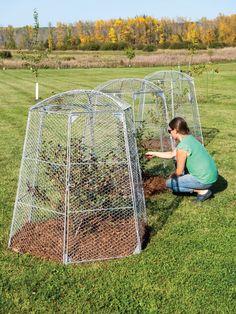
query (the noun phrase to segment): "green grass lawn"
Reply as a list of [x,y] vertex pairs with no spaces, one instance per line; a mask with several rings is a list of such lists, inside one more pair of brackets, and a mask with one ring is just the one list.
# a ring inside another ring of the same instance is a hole
[[[236,130],[235,126],[236,114],[236,63],[218,64],[219,73],[214,75],[214,80],[207,91],[206,73],[196,78],[196,84],[202,125],[208,150],[214,157],[219,169],[220,179],[215,188],[215,197],[201,204],[194,204],[191,197],[177,197],[168,192],[147,200],[148,219],[151,232],[150,240],[142,254],[118,260],[65,266],[27,255],[17,254],[7,249],[7,245],[15,198],[27,116],[29,107],[34,104],[34,77],[28,70],[14,70],[0,71],[0,135],[1,149],[0,153],[1,171],[0,200],[1,211],[0,224],[0,313],[168,313],[236,313],[236,224],[235,220],[236,198]],[[161,68],[121,68],[112,69],[41,70],[39,79],[40,97],[44,99],[56,93],[74,89],[90,89],[107,80],[124,77],[142,77]]]

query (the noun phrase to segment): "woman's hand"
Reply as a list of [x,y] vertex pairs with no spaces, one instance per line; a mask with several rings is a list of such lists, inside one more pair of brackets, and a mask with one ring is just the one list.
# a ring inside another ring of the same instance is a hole
[[147,160],[154,158],[152,157],[157,157],[155,152],[148,152],[146,153],[145,154],[145,158],[149,159]]

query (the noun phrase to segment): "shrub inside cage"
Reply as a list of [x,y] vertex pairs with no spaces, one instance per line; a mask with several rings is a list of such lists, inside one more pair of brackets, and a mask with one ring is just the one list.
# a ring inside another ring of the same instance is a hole
[[[147,178],[148,174],[146,170],[147,161],[145,159],[144,155],[147,150],[169,151],[174,149],[174,143],[170,135],[167,130],[169,121],[169,114],[164,93],[162,89],[148,80],[135,78],[123,78],[119,79],[114,79],[103,83],[96,87],[96,90],[98,90],[109,95],[114,95],[127,102],[131,105],[133,112],[136,130],[136,137],[138,144],[140,161],[143,179]],[[149,166],[154,167],[156,175],[161,176],[166,176],[173,171],[173,164],[172,160],[168,161],[166,160],[156,159],[155,162],[149,162]]]
[[56,95],[47,99],[32,107],[29,112],[26,134],[17,193],[9,243],[9,247],[18,252],[27,253],[67,264],[88,261],[123,257],[140,252],[145,237],[146,221],[145,204],[134,130],[131,107],[124,101],[113,96],[106,95],[97,91],[76,90]]
[[148,80],[135,78],[124,78],[120,79],[116,79],[105,82],[95,88],[100,91],[109,95],[114,95],[125,101],[131,105],[133,112],[136,130],[143,127],[143,134],[144,138],[156,138],[159,142],[159,149],[161,150],[170,149],[171,145],[171,139],[167,131],[169,119],[169,115],[163,90]]

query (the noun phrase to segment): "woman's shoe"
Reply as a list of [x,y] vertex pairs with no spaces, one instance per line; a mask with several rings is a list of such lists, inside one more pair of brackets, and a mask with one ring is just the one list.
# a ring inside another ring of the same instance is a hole
[[212,196],[212,192],[213,191],[209,190],[204,194],[200,195],[199,193],[197,196],[196,201],[198,202],[202,202],[206,200]]

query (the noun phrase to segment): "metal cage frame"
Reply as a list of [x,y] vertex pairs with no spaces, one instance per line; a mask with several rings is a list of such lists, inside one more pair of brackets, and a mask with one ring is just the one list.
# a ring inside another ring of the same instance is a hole
[[130,105],[115,96],[111,96],[95,90],[74,90],[52,96],[31,107],[29,112],[16,197],[9,241],[9,247],[15,251],[34,255],[67,264],[124,257],[141,251],[145,235],[146,217],[145,202],[135,136],[135,129]]
[[169,114],[164,93],[162,89],[146,79],[134,78],[121,78],[107,81],[97,86],[95,89],[107,94],[116,96],[130,104],[132,108],[135,122],[136,130],[142,129],[143,137],[145,138],[149,137],[146,133],[151,133],[149,136],[152,139],[158,139],[160,143],[159,150],[164,151],[169,150],[174,148],[174,144],[172,138],[167,132],[169,120]]
[[170,119],[179,116],[183,117],[187,122],[193,135],[203,144],[204,142],[202,131],[197,99],[195,86],[194,79],[190,76],[185,73],[179,71],[173,70],[165,70],[161,71],[158,71],[145,76],[145,79],[152,82],[157,86],[163,89],[166,97],[166,101]]

